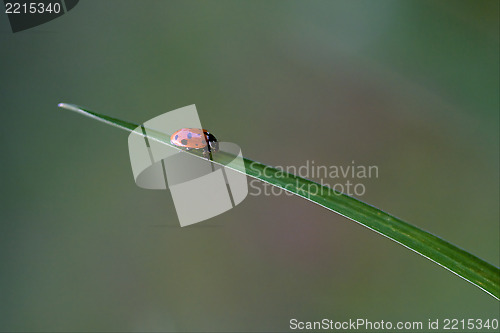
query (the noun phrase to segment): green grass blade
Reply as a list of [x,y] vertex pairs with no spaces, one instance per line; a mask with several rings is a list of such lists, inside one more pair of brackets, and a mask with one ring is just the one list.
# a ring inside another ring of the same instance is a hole
[[[278,187],[311,201],[323,207],[340,214],[410,249],[447,269],[480,288],[498,300],[500,296],[500,269],[488,263],[466,251],[432,234],[405,222],[377,208],[327,187],[303,178],[245,158],[245,169],[234,169],[249,176]],[[77,112],[113,126],[129,131],[135,130],[139,125],[96,113],[74,105],[62,103],[58,107]],[[214,154],[214,162],[224,164],[232,160],[235,156],[222,152]],[[147,138],[158,141],[164,144],[171,145],[165,133],[147,131],[152,134]]]

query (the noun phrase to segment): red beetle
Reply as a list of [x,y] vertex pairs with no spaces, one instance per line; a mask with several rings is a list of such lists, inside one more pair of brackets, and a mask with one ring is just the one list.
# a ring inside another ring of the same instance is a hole
[[195,149],[203,149],[203,156],[208,157],[210,153],[219,151],[219,145],[217,140],[214,135],[213,135],[204,129],[192,128],[182,128],[177,131],[172,135],[170,139],[172,144],[176,146],[180,147],[186,150]]

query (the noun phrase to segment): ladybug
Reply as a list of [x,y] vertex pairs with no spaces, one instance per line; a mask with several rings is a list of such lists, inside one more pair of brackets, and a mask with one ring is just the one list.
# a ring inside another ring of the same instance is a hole
[[180,147],[186,150],[197,149],[203,149],[203,156],[208,158],[209,154],[213,152],[217,152],[219,148],[218,142],[214,135],[213,135],[204,129],[192,128],[182,128],[172,134],[170,140],[173,145]]

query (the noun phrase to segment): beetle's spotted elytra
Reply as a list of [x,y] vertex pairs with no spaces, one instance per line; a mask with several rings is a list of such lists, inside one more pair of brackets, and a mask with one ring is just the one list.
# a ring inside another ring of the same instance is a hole
[[173,145],[180,147],[186,150],[195,149],[203,149],[203,155],[208,158],[209,153],[214,153],[218,151],[219,146],[217,140],[214,135],[213,135],[204,129],[192,128],[182,128],[172,134],[170,140]]

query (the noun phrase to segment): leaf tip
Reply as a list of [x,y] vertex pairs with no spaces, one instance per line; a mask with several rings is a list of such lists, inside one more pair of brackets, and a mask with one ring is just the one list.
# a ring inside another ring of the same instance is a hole
[[60,103],[59,102],[58,107],[61,108],[77,112],[81,111],[81,109],[75,105],[66,103]]

